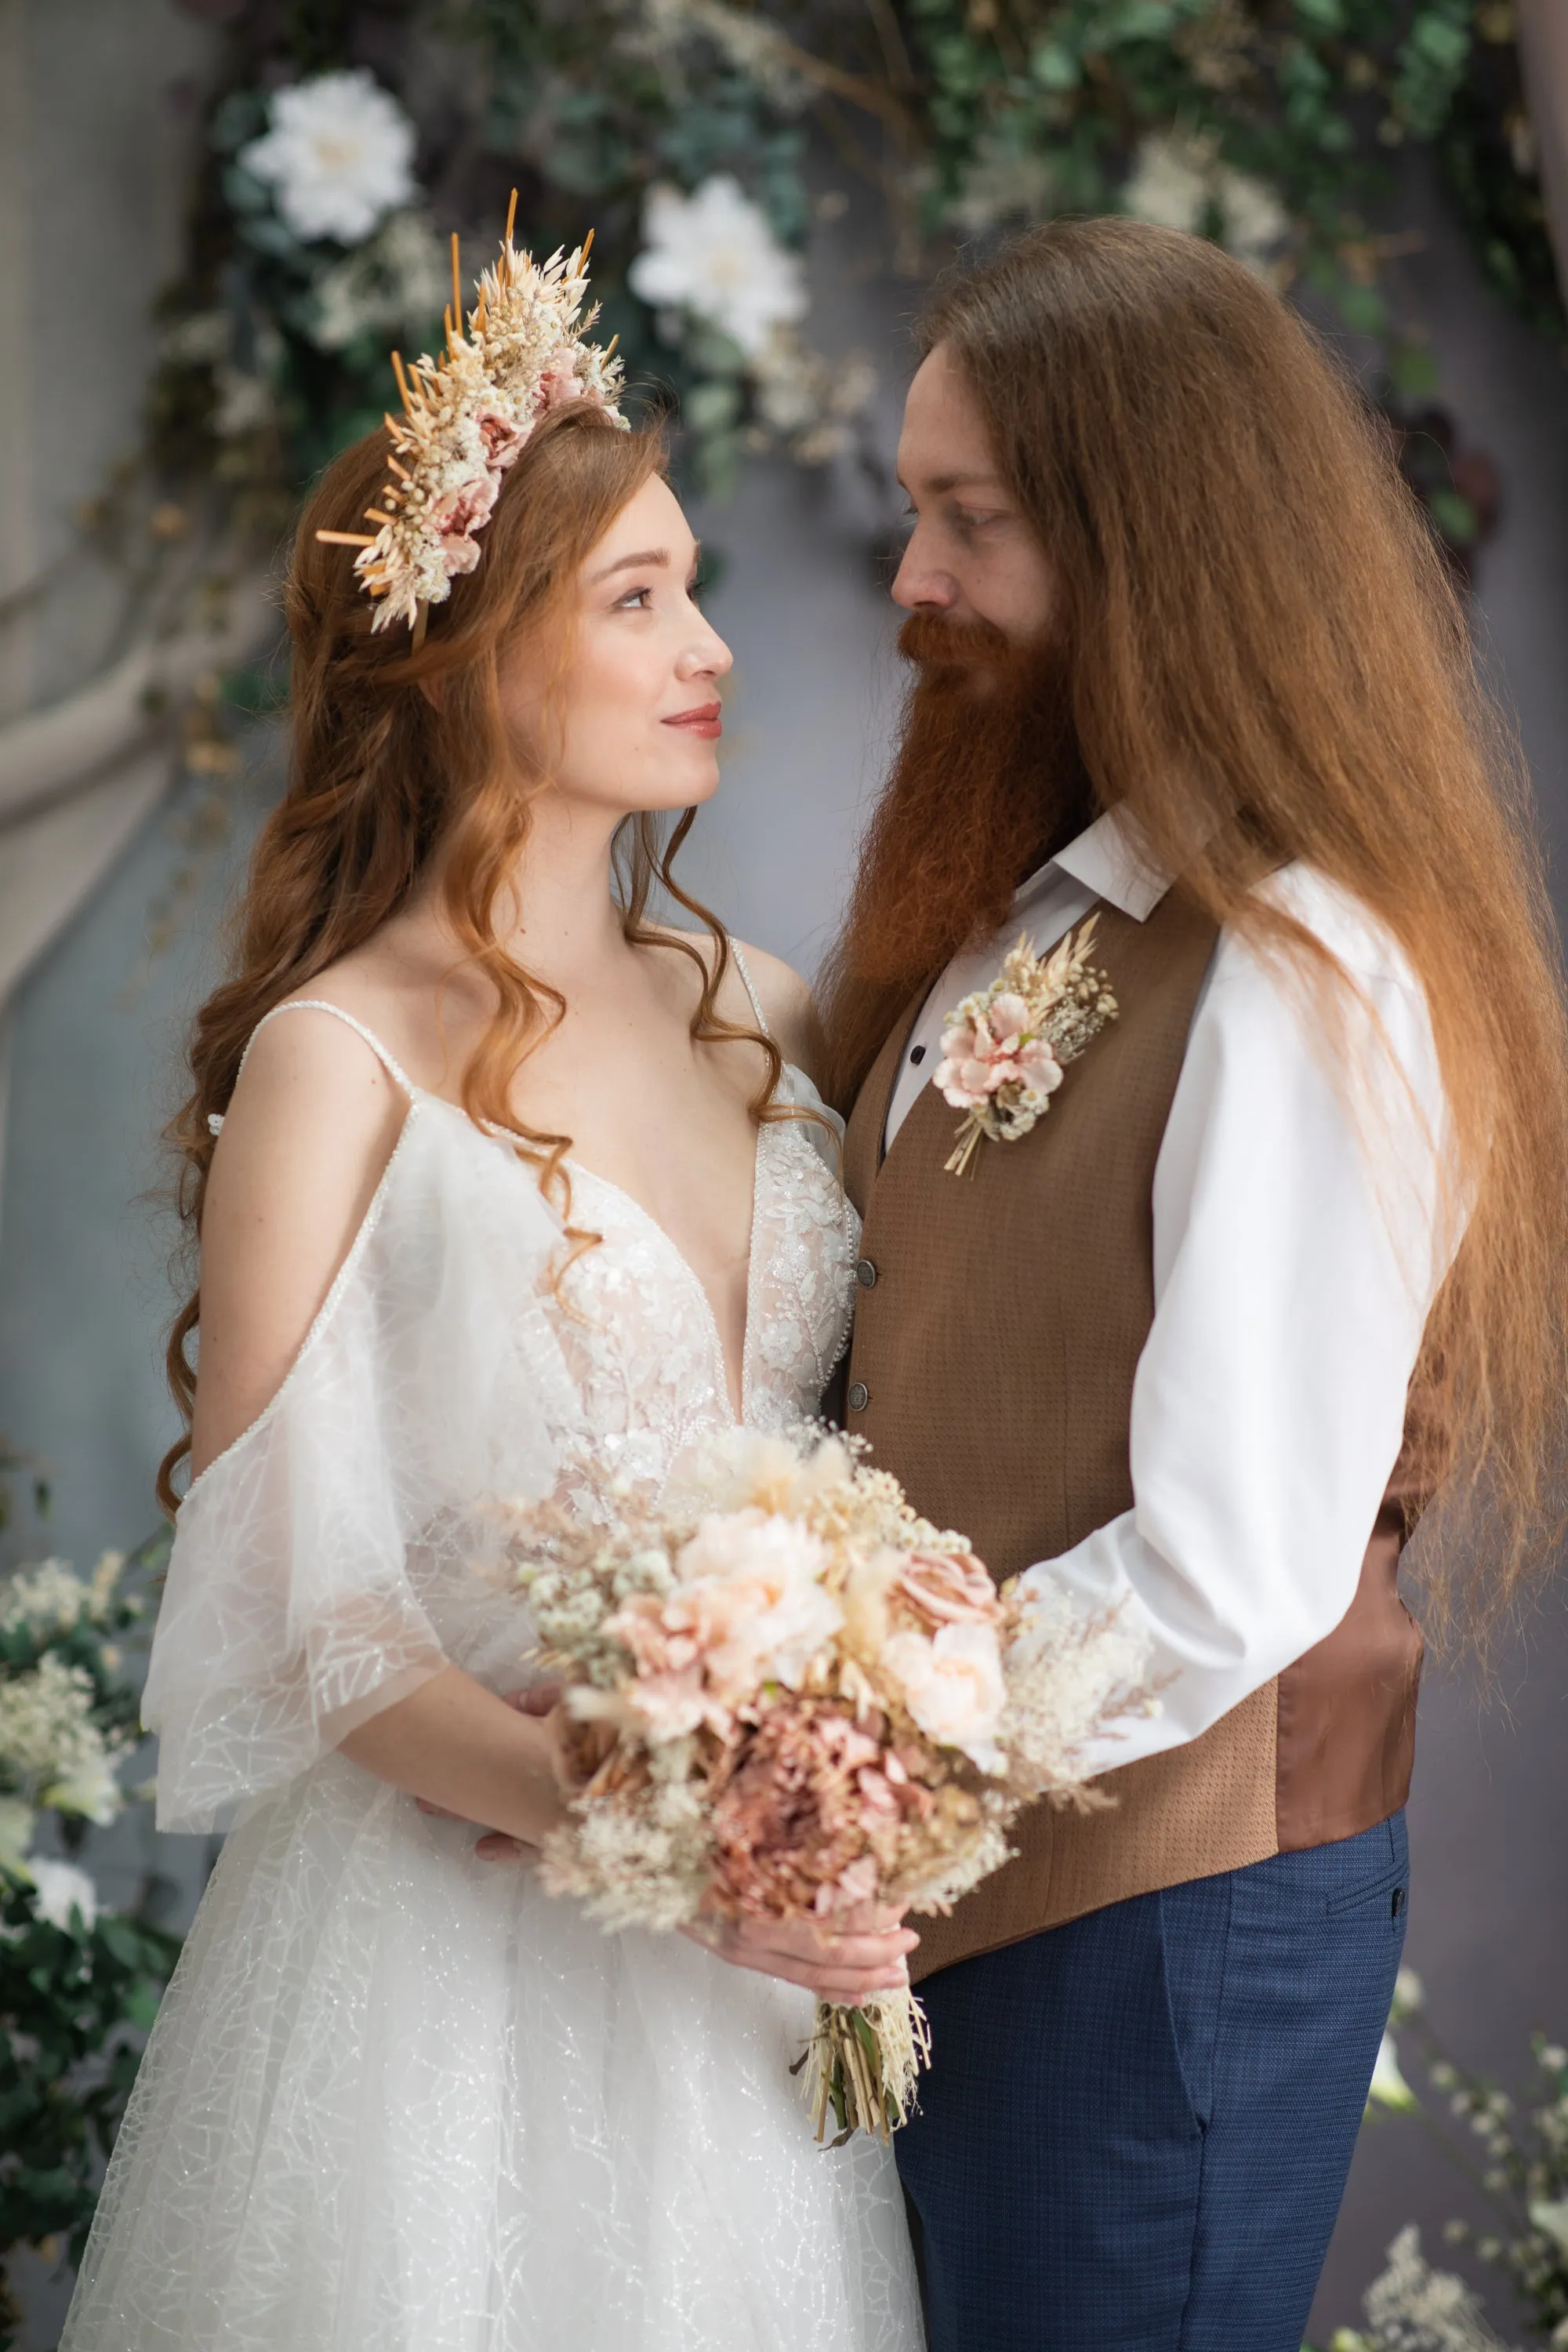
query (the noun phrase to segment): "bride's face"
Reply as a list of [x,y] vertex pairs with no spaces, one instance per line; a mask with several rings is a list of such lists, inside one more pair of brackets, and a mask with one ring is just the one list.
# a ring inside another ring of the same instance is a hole
[[527,766],[549,772],[563,799],[613,815],[691,806],[709,799],[718,783],[717,744],[721,732],[720,682],[732,665],[730,650],[700,614],[693,596],[699,551],[678,500],[665,482],[653,478],[636,494],[591,551],[579,574],[575,621],[564,666],[537,646],[521,646],[503,664],[500,681],[503,713]]

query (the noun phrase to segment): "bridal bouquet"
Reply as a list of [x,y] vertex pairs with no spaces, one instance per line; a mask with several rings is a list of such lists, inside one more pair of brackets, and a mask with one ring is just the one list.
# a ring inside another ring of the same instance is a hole
[[[1040,1795],[1085,1806],[1106,1801],[1084,1785],[1086,1744],[1110,1718],[1148,1704],[1142,1646],[1112,1615],[1087,1622],[1068,1605],[996,1587],[963,1538],[919,1518],[891,1475],[868,1467],[854,1444],[813,1429],[779,1436],[735,1429],[692,1452],[656,1502],[628,1481],[598,1478],[590,1496],[509,1510],[509,1559],[536,1616],[542,1664],[563,1681],[569,1756],[579,1783],[567,1822],[548,1840],[541,1869],[550,1891],[576,1896],[607,1927],[675,1928],[710,1915],[835,1924],[873,1904],[942,1912],[1009,1858],[1008,1827],[1022,1806]],[[928,2043],[921,2006],[907,1989],[854,2010],[820,2002],[801,2068],[820,2140],[831,2109],[841,2138],[862,2127],[886,2137],[907,2116]]]

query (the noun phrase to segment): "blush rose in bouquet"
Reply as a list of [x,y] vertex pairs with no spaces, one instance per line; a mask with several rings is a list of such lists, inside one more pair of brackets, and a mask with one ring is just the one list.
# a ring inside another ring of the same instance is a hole
[[[561,1679],[574,1794],[541,1861],[548,1889],[576,1897],[606,1927],[679,1928],[708,1916],[842,1924],[871,1904],[941,1913],[1009,1858],[1008,1826],[1037,1798],[1086,1806],[1107,1801],[1086,1784],[1088,1743],[1115,1717],[1148,1706],[1142,1645],[1112,1614],[1086,1619],[1068,1603],[996,1585],[963,1538],[918,1517],[893,1476],[868,1466],[856,1443],[812,1428],[775,1435],[734,1429],[692,1451],[659,1494],[584,1469],[572,1499],[506,1511],[510,1570],[532,1605],[543,1669]],[[861,2127],[885,2137],[906,2118],[929,2047],[920,2003],[906,1988],[853,2010],[821,2000],[801,2068],[820,2139],[831,2113],[841,2138]]]

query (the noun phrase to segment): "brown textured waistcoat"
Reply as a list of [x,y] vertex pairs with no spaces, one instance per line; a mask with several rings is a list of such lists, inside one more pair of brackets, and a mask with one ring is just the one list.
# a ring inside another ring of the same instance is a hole
[[[1066,1550],[1133,1506],[1128,1440],[1134,1374],[1153,1318],[1152,1183],[1199,990],[1216,940],[1214,924],[1169,893],[1143,924],[1102,905],[1096,960],[1109,971],[1121,1015],[1068,1069],[1046,1118],[1016,1144],[982,1143],[972,1179],[944,1171],[958,1116],[931,1085],[921,1090],[884,1160],[879,1150],[888,1107],[916,1005],[887,1042],[857,1101],[846,1144],[846,1183],[866,1223],[849,1381],[859,1405],[844,1415],[928,1518],[965,1531],[999,1580]],[[1331,1636],[1192,1742],[1105,1775],[1115,1808],[1083,1815],[1037,1805],[1015,1832],[1018,1857],[942,1919],[921,1920],[917,1977],[1137,1894],[1360,1832],[1405,1803],[1412,1765],[1420,1638],[1395,1589],[1412,1482],[1403,1453],[1371,1536],[1355,1601]]]

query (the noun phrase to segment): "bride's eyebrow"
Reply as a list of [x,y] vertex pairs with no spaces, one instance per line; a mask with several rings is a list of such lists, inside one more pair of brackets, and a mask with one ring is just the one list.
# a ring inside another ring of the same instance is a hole
[[592,576],[590,584],[597,584],[623,571],[638,568],[668,568],[671,559],[668,550],[655,549],[631,553],[612,562]]

